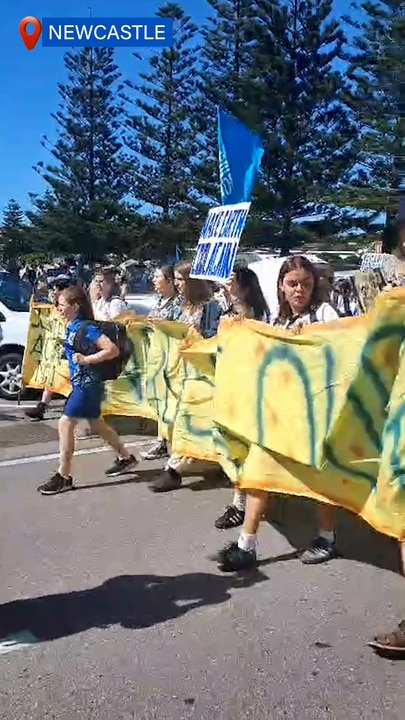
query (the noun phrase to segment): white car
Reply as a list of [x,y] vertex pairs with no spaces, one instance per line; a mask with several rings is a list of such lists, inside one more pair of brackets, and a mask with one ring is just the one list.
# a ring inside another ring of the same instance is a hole
[[[7,400],[17,400],[22,386],[22,364],[29,324],[29,295],[22,297],[16,302],[5,297],[0,293],[0,398]],[[141,315],[147,315],[158,301],[157,294],[130,294],[126,298],[129,308]]]
[[151,311],[156,305],[158,301],[158,295],[153,293],[139,293],[135,294],[128,294],[124,297],[129,309],[135,311],[139,315],[143,316],[148,315]]
[[22,304],[16,309],[17,306],[5,298],[0,299],[0,398],[8,400],[17,400],[21,390],[22,376],[22,364],[29,323],[29,307]]

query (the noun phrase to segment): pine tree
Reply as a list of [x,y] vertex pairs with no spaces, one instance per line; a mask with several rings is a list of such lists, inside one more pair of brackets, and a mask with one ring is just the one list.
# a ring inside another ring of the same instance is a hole
[[257,129],[255,84],[250,72],[252,63],[251,50],[249,43],[255,18],[251,8],[252,4],[251,0],[207,0],[213,11],[202,29],[203,42],[201,50],[201,68],[199,74],[199,93],[197,104],[196,122],[200,141],[199,161],[195,177],[199,193],[210,202],[220,203],[217,130],[217,106],[220,106],[248,125],[252,130]]
[[348,75],[354,86],[350,99],[356,118],[359,137],[361,142],[358,171],[341,193],[341,202],[355,207],[372,209],[376,211],[387,210],[387,222],[391,211],[395,212],[398,202],[398,195],[405,192],[405,3],[401,0],[382,0],[378,2],[367,0],[361,3],[362,16],[359,21],[347,16],[346,21],[351,24],[356,32],[353,42],[354,50],[346,56],[349,63]]
[[74,252],[82,251],[91,255],[96,247],[99,253],[102,239],[100,235],[102,224],[117,217],[131,188],[132,182],[131,174],[133,165],[124,154],[121,136],[124,110],[122,102],[118,99],[120,74],[114,60],[114,50],[107,48],[83,48],[78,51],[65,53],[65,64],[68,76],[66,84],[59,84],[60,108],[53,116],[57,126],[57,139],[53,145],[46,137],[44,143],[57,163],[50,165],[39,164],[37,168],[50,187],[53,204],[52,211],[66,219],[62,226],[67,246]]
[[194,108],[196,61],[196,47],[195,38],[197,29],[178,4],[169,2],[159,8],[157,15],[162,18],[173,17],[173,45],[152,56],[149,61],[150,69],[148,73],[139,73],[141,85],[129,82],[126,86],[137,95],[132,101],[136,110],[127,123],[126,141],[129,148],[136,153],[140,160],[135,179],[135,195],[143,203],[157,211],[164,223],[170,224],[175,216],[198,204],[193,188],[193,177],[196,160],[197,146],[192,119]]
[[250,9],[256,18],[252,40],[255,59],[252,75],[255,80],[255,92],[264,135],[265,153],[262,163],[262,184],[257,193],[256,213],[281,227],[276,244],[286,249],[296,244],[293,219],[314,209],[320,210],[324,207],[323,198],[347,178],[356,157],[355,128],[344,100],[346,88],[342,73],[333,67],[333,63],[340,58],[345,42],[343,31],[335,20],[331,19],[332,0],[289,0],[285,4],[270,0],[254,0]]
[[4,210],[2,222],[0,229],[0,254],[4,261],[17,258],[22,254],[29,251],[28,231],[26,226],[24,213],[20,205],[15,199],[11,199]]

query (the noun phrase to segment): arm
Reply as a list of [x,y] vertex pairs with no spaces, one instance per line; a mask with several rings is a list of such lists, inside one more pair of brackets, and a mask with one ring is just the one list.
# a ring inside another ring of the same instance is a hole
[[110,306],[109,310],[110,314],[110,320],[112,320],[127,310],[127,306],[125,302],[118,298],[113,298],[110,302]]
[[98,349],[98,352],[85,356],[80,353],[75,353],[73,356],[73,361],[80,365],[96,365],[109,360],[113,359],[119,355],[119,349],[109,338],[102,334],[99,338],[94,341]]

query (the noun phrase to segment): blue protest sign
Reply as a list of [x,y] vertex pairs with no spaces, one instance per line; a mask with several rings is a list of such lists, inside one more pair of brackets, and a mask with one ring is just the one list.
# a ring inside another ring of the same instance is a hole
[[246,221],[250,207],[250,202],[236,204],[217,207],[210,209],[201,233],[190,273],[190,277],[216,281],[229,279],[232,272],[240,240]]

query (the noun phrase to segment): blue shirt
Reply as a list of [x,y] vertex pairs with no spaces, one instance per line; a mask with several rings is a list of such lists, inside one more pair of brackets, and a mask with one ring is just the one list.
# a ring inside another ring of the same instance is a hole
[[[71,384],[75,386],[82,386],[92,384],[100,384],[101,381],[97,377],[95,366],[88,365],[88,366],[79,365],[73,361],[73,355],[75,354],[74,345],[75,336],[84,320],[77,318],[67,326],[66,331],[64,345],[65,356],[68,361],[69,367],[69,373]],[[86,341],[95,342],[101,337],[102,333],[98,327],[90,323],[86,325],[85,337]]]

